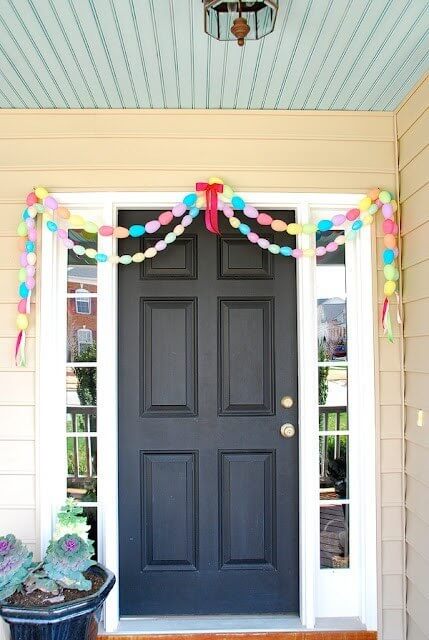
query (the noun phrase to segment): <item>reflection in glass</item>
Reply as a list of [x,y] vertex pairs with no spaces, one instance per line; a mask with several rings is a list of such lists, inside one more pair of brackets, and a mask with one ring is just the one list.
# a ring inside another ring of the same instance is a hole
[[334,568],[336,569],[349,568],[349,506],[340,504],[336,505],[329,504],[325,505],[322,504],[320,508],[320,564],[321,568]]
[[96,406],[96,367],[67,367],[66,372],[66,398],[68,407],[91,406]]
[[96,413],[94,409],[84,409],[86,408],[75,409],[69,408],[67,413],[66,432],[79,432],[81,433],[96,432]]
[[[74,293],[79,292],[79,289],[83,289],[90,293],[95,293],[97,290],[97,264],[96,260],[87,256],[77,256],[72,250],[68,250],[68,256],[67,279],[67,293]],[[97,236],[93,234],[89,234],[82,230],[69,230],[69,236],[75,243],[85,247],[97,250]]]
[[98,521],[97,514],[97,507],[90,506],[92,507],[84,507],[84,514],[87,518],[87,522],[90,527],[88,534],[89,539],[94,541],[95,555],[93,559],[97,560],[98,553],[97,544],[98,524],[97,519]]
[[319,407],[319,431],[344,431],[348,430],[348,421],[347,408],[339,406],[337,407],[325,407]]
[[319,464],[320,486],[320,500],[348,499],[348,436],[336,434],[334,435],[323,435],[319,437]]
[[97,299],[86,296],[81,298],[68,298],[67,303],[67,362],[96,362],[96,356],[97,318]]
[[319,405],[333,407],[347,407],[347,367],[333,366],[319,366]]
[[67,437],[67,493],[68,497],[72,497],[78,501],[93,502],[97,500],[97,439],[93,437],[89,438],[83,437]]

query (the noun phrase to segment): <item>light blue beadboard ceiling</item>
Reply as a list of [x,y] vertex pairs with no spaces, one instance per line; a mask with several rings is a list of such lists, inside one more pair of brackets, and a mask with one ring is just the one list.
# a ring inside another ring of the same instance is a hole
[[0,108],[165,108],[393,110],[429,66],[429,0],[281,0],[275,32],[258,42],[249,42],[241,49],[234,43],[219,43],[203,33],[202,0],[0,0]]

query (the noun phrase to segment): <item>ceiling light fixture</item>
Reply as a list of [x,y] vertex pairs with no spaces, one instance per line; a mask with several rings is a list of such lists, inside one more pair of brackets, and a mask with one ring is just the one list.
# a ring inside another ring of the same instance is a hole
[[241,1],[215,0],[203,0],[204,8],[204,24],[205,32],[210,36],[221,41],[230,41],[236,40],[239,46],[243,46],[246,40],[259,40],[273,31],[278,11],[278,0]]

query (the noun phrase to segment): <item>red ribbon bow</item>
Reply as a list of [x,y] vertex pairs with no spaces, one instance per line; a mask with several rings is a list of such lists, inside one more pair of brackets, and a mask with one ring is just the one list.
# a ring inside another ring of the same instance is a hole
[[223,184],[217,183],[210,184],[203,182],[196,183],[196,192],[206,192],[206,200],[205,223],[208,230],[213,233],[220,234],[219,230],[218,213],[218,193],[223,193]]

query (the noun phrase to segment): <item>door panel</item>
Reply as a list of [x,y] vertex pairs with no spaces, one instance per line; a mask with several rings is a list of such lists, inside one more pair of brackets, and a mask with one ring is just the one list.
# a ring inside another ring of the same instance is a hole
[[[227,220],[221,220],[221,237],[208,233],[201,215],[181,238],[154,259],[119,268],[119,436],[120,601],[121,615],[164,615],[281,613],[298,612],[298,439],[282,439],[279,429],[284,422],[297,423],[296,285],[294,259],[271,255],[230,230]],[[120,253],[134,253],[152,246],[160,237],[148,237],[120,240]],[[155,216],[153,211],[121,211],[119,225],[143,224]],[[280,398],[289,394],[296,402],[290,410],[281,407]],[[282,211],[275,215],[291,222],[294,213]],[[270,231],[263,236],[278,242],[278,235]]]

